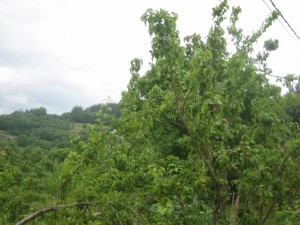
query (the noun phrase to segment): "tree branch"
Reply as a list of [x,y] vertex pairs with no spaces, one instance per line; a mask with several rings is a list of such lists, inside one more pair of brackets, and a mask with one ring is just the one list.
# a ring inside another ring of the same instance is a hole
[[62,205],[55,205],[45,208],[41,209],[26,217],[20,221],[15,224],[16,225],[21,225],[26,224],[26,223],[35,219],[38,217],[42,216],[46,213],[53,211],[57,211],[58,209],[72,207],[92,206],[94,206],[98,207],[96,205],[92,203],[81,202],[79,203],[68,204]]
[[275,201],[274,199],[268,211],[266,216],[265,217],[262,222],[262,224],[266,224],[265,223],[269,217],[270,215],[273,211],[275,207]]
[[57,191],[56,196],[57,200],[56,204],[58,205],[60,197],[60,195],[64,187],[70,182],[72,178],[83,164],[85,161],[86,160],[82,160],[76,167],[71,174],[68,174],[70,175],[66,178],[65,179],[60,185]]
[[183,124],[188,133],[190,133],[190,130],[185,118],[183,114],[182,108],[180,102],[179,96],[176,89],[176,86],[175,81],[173,76],[172,83],[173,89],[175,97],[177,109],[178,113],[180,117],[181,121]]

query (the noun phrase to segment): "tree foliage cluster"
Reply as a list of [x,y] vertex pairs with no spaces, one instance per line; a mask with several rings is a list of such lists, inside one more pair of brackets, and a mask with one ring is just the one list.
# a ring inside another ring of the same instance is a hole
[[70,113],[65,113],[61,116],[75,123],[94,123],[97,118],[99,117],[98,113],[101,107],[105,105],[105,106],[109,107],[110,110],[105,113],[107,113],[113,115],[117,118],[120,117],[120,109],[118,104],[117,103],[109,102],[111,103],[101,104],[96,104],[89,107],[88,106],[85,110],[82,106],[74,106]]
[[[69,113],[60,116],[47,114],[47,110],[42,107],[23,111],[20,110],[8,115],[1,115],[0,118],[0,202],[0,224],[10,224],[15,223],[29,212],[38,208],[44,205],[48,205],[56,201],[58,188],[61,184],[62,166],[65,159],[71,151],[70,144],[70,137],[74,136],[75,140],[78,136],[83,140],[89,131],[82,129],[88,121],[83,121],[86,123],[72,123],[69,117],[64,116]],[[91,111],[96,114],[101,107],[101,103],[90,107],[85,111]],[[114,115],[117,116],[118,105],[114,103],[109,105],[115,107]],[[107,107],[104,112],[113,113]],[[73,127],[79,127],[77,130]]]
[[39,146],[46,149],[49,149],[53,147],[65,147],[69,146],[70,124],[68,121],[62,119],[56,115],[51,115],[47,114],[46,109],[41,107],[42,108],[33,109],[24,111],[15,111],[14,113],[7,115],[0,115],[0,129],[6,132],[17,136],[17,142],[20,147],[23,147],[31,145],[34,146]]
[[[21,169],[33,177],[32,181],[39,181],[37,185],[28,186],[19,175],[22,162],[18,166],[8,159],[9,148],[1,151],[1,174],[3,182],[1,222],[5,223],[15,222],[29,215],[23,221],[41,224],[87,224],[91,225],[110,224],[254,224],[298,224],[300,220],[300,198],[299,173],[300,157],[299,106],[300,102],[299,83],[295,82],[295,76],[289,75],[283,81],[290,91],[282,97],[280,87],[270,83],[267,77],[272,72],[267,64],[267,60],[272,51],[278,48],[278,41],[271,39],[267,40],[263,50],[254,56],[254,45],[278,17],[278,12],[273,12],[262,24],[258,30],[249,35],[244,35],[242,29],[236,26],[241,10],[238,6],[229,9],[228,1],[224,0],[213,10],[213,24],[207,37],[203,39],[197,34],[185,37],[182,44],[176,27],[177,15],[163,10],[147,10],[141,18],[148,28],[152,41],[152,61],[149,69],[143,76],[139,73],[142,63],[141,59],[132,59],[130,71],[132,75],[127,91],[123,92],[120,104],[121,114],[117,119],[103,106],[94,124],[88,126],[89,135],[85,141],[75,135],[72,139],[73,148],[60,152],[49,152],[40,160],[32,154],[33,167]],[[11,204],[5,197],[5,192],[17,193],[14,189],[8,190],[12,186],[22,191]],[[228,52],[226,34],[230,36],[236,48],[233,52]],[[228,16],[230,21],[227,29],[222,25]],[[14,214],[13,207],[23,207]],[[83,109],[76,108],[75,112],[82,113]],[[40,176],[40,171],[48,171]],[[36,165],[40,165],[40,169],[36,170]],[[25,193],[31,194],[27,199]]]
[[[0,129],[10,135],[11,134],[17,136],[17,143],[19,147],[34,146],[38,146],[45,149],[69,147],[70,145],[70,141],[69,136],[73,133],[79,133],[84,138],[88,133],[83,129],[86,124],[93,123],[99,117],[98,113],[101,107],[107,104],[96,104],[88,107],[84,110],[81,106],[75,106],[70,113],[65,113],[61,116],[48,114],[46,109],[42,107],[23,111],[22,110],[16,111],[8,115],[0,115]],[[120,116],[120,110],[117,103],[108,103],[109,110],[106,110],[106,113],[116,116],[116,118]]]
[[43,148],[30,146],[22,148],[11,143],[8,145],[0,146],[0,224],[14,224],[23,216],[27,213],[51,202],[55,201],[55,197],[56,187],[59,183],[58,176],[58,172],[61,164],[71,150],[66,148],[48,150]]

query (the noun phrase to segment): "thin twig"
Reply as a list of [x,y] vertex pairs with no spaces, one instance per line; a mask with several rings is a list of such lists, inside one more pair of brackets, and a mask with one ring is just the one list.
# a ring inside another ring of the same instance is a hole
[[53,211],[57,211],[58,209],[72,207],[92,206],[94,206],[98,207],[95,204],[91,203],[84,202],[80,202],[80,203],[67,204],[63,205],[54,205],[47,208],[45,208],[41,209],[26,217],[20,221],[15,224],[16,225],[21,225],[26,224],[26,223],[35,219],[38,217],[42,216],[46,213]]
[[110,206],[114,212],[115,213],[120,225],[123,225],[118,214],[114,208],[114,207],[110,205]]
[[56,201],[57,199],[56,203],[58,206],[60,194],[62,190],[62,189],[66,184],[70,182],[72,177],[76,174],[77,171],[82,165],[85,160],[84,160],[80,162],[76,167],[72,173],[70,174],[69,175],[62,183],[59,187],[56,194],[56,199],[57,197]]

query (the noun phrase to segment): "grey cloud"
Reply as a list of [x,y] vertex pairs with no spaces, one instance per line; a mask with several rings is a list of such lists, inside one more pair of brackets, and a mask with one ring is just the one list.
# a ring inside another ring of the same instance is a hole
[[27,109],[39,107],[46,107],[49,113],[61,114],[61,113],[70,111],[72,107],[76,105],[80,102],[84,102],[87,97],[80,89],[62,82],[56,81],[48,81],[47,84],[42,84],[22,85],[24,84],[15,85],[11,83],[4,86],[0,86],[0,113],[10,113],[16,110],[23,109]]
[[27,66],[30,66],[37,63],[41,63],[47,59],[44,55],[33,52],[27,51],[29,52],[19,51],[15,51],[10,49],[6,49],[4,46],[0,45],[0,66],[7,66],[15,68],[19,68]]
[[[46,56],[38,46],[34,34],[34,29],[36,25],[43,21],[44,15],[38,10],[34,9],[34,7],[22,7],[21,1],[17,4],[13,4],[12,1],[8,2],[6,3],[0,2],[0,66],[21,67],[41,63],[42,60],[46,60]],[[28,1],[28,5],[33,5],[33,1]]]
[[62,82],[56,81],[49,81],[46,86],[38,87],[33,87],[31,91],[32,101],[37,105],[41,105],[46,106],[48,111],[51,113],[55,113],[59,114],[70,111],[72,108],[80,102],[84,102],[87,97],[82,90],[78,87],[72,86]]

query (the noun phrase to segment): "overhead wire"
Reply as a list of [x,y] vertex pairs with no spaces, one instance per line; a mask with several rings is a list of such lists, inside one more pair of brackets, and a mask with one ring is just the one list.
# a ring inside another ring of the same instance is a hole
[[297,38],[300,40],[300,38],[296,32],[291,26],[287,20],[285,18],[279,9],[278,9],[273,1],[274,0],[269,0],[273,6],[280,14],[280,15],[284,21],[288,26]]
[[[285,18],[283,16],[279,9],[278,9],[272,0],[270,0],[273,6],[276,10],[277,11],[278,11],[283,19],[289,27],[293,32],[298,39],[300,40],[299,36],[297,34],[292,28]],[[278,20],[282,26],[293,40],[295,41],[298,46],[300,46],[299,42],[295,39],[295,38],[290,32],[284,25],[280,19],[278,19]],[[285,77],[277,75],[265,74],[268,76],[274,77],[278,79],[284,79]],[[267,4],[265,0],[262,0],[267,7],[268,7],[270,11],[273,11],[269,5]],[[299,77],[300,75],[299,76],[294,74],[295,77]]]
[[[280,19],[278,19],[278,20],[281,25],[289,35],[295,42],[300,48],[300,44],[290,32],[284,25]],[[269,5],[267,4],[265,0],[263,0],[264,4],[268,7],[270,11],[273,11]],[[280,11],[276,8],[275,8],[280,14],[281,15],[282,15]]]

